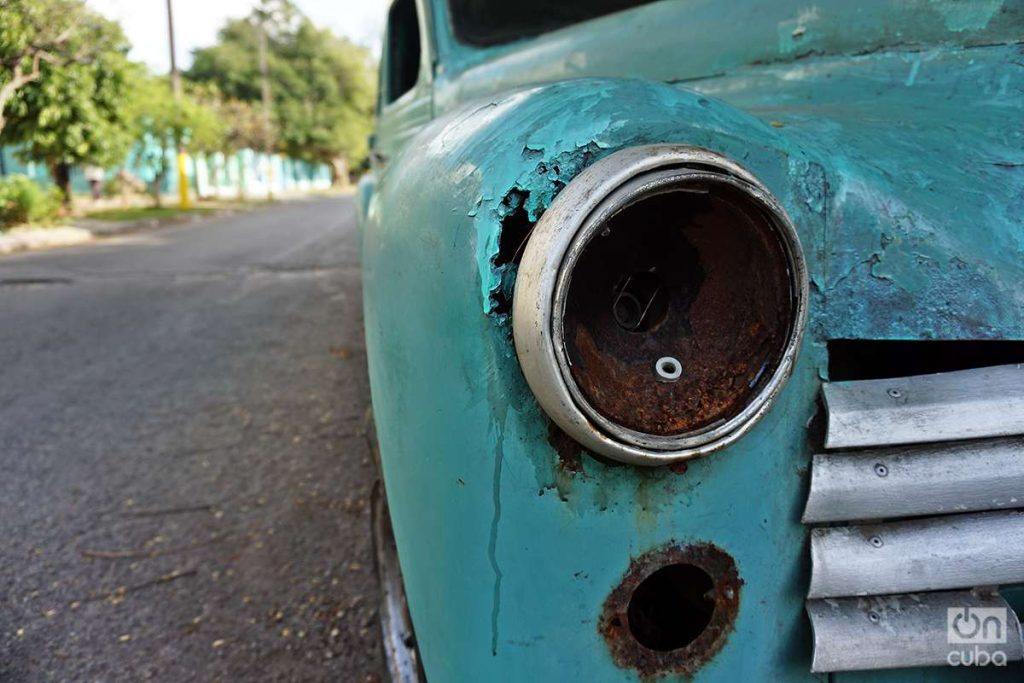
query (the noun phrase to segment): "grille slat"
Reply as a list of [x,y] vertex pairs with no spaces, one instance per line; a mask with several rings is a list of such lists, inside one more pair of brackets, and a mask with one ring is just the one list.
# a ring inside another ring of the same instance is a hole
[[[1024,365],[1015,364],[910,377],[837,382],[822,387],[827,417],[825,449],[845,449],[814,456],[804,523],[854,523],[846,526],[825,526],[811,529],[811,579],[806,606],[814,629],[813,672],[826,672],[948,665],[951,657],[1000,655],[1008,662],[1024,658],[1019,619],[998,593],[998,586],[1024,583],[1024,510],[1024,455]],[[984,607],[1002,618],[999,642],[964,643],[948,640],[954,614]]]

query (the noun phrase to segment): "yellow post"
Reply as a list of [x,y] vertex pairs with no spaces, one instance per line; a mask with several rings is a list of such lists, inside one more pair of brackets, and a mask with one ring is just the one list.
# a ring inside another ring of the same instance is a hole
[[189,209],[190,205],[189,186],[187,174],[187,166],[186,155],[184,151],[179,150],[177,157],[178,181],[178,185],[181,209]]
[[274,173],[273,158],[268,153],[267,158],[267,197],[268,201],[273,201],[273,189]]
[[[170,54],[170,83],[175,102],[180,101],[181,93],[181,81],[176,60],[173,20],[172,0],[167,0],[168,31]],[[190,204],[186,155],[180,138],[180,134],[176,134],[174,141],[177,152],[178,185],[181,209],[190,209]]]

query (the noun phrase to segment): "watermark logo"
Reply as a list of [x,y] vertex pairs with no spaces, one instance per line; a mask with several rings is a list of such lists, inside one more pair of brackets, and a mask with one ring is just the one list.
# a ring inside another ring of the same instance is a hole
[[992,646],[1005,645],[1008,641],[1008,633],[1009,623],[1007,609],[1003,607],[990,608],[972,607],[960,607],[947,609],[947,643],[955,646],[946,659],[951,666],[1006,666],[1007,656],[1005,651]]
[[952,644],[1007,644],[1008,617],[1006,608],[1000,607],[992,608],[963,607],[959,608],[947,608],[947,643]]

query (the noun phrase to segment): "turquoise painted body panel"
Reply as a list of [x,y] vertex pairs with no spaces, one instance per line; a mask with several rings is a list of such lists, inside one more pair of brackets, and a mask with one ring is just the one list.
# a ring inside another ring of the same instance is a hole
[[[736,30],[763,37],[739,41],[722,32],[717,54],[689,58],[656,30],[640,43],[641,28],[674,19],[676,26],[717,28],[726,21],[712,3],[663,2],[507,47],[480,51],[458,46],[447,31],[446,5],[421,6],[433,19],[439,66],[431,76],[437,115],[361,186],[366,336],[373,401],[386,484],[411,610],[429,680],[635,680],[636,673],[616,666],[597,627],[602,605],[635,556],[672,542],[710,541],[734,556],[743,583],[736,626],[722,650],[693,676],[700,681],[810,681],[810,627],[803,609],[808,570],[807,535],[799,520],[805,495],[821,383],[827,376],[827,339],[1024,339],[1024,60],[1019,3],[983,2],[957,14],[949,2],[878,2],[853,10],[822,2],[799,36],[811,47],[784,51],[801,24],[795,2],[742,3]],[[799,231],[811,275],[810,326],[793,376],[763,421],[733,446],[689,464],[685,472],[610,465],[584,455],[580,472],[565,466],[548,440],[549,425],[518,368],[506,305],[515,280],[511,266],[495,266],[503,220],[522,203],[533,221],[582,168],[620,148],[657,142],[688,143],[728,155],[758,177],[782,203]],[[832,676],[836,681],[960,681],[963,671],[935,669]],[[973,671],[972,680],[1020,680],[1021,669]],[[928,49],[885,48],[903,30]],[[619,59],[612,65],[604,55],[618,30]]]

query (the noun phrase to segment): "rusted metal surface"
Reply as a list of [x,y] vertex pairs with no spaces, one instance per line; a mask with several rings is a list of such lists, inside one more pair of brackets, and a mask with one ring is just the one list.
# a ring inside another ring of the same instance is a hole
[[688,464],[684,461],[671,464],[668,467],[669,470],[676,474],[680,475],[684,475],[688,470]]
[[[742,583],[731,555],[711,543],[700,543],[683,546],[670,546],[650,552],[633,560],[621,583],[611,592],[604,605],[598,628],[605,639],[616,663],[623,668],[634,669],[643,677],[671,674],[691,675],[712,659],[723,646],[732,630],[739,608]],[[660,650],[651,649],[641,644],[634,635],[636,624],[630,624],[630,603],[639,585],[659,570],[675,565],[691,566],[700,569],[710,577],[712,587],[707,596],[713,606],[710,619],[700,634],[687,645],[676,649]]]
[[550,421],[549,428],[548,441],[558,454],[560,469],[571,472],[582,472],[582,447],[554,423]]
[[[698,186],[645,198],[611,218],[586,247],[575,268],[566,303],[565,340],[573,377],[593,407],[613,422],[642,433],[667,436],[699,430],[735,416],[750,402],[780,363],[794,311],[787,257],[769,218],[732,186],[703,182]],[[677,381],[659,381],[654,362],[665,356],[680,360],[683,372]]]

